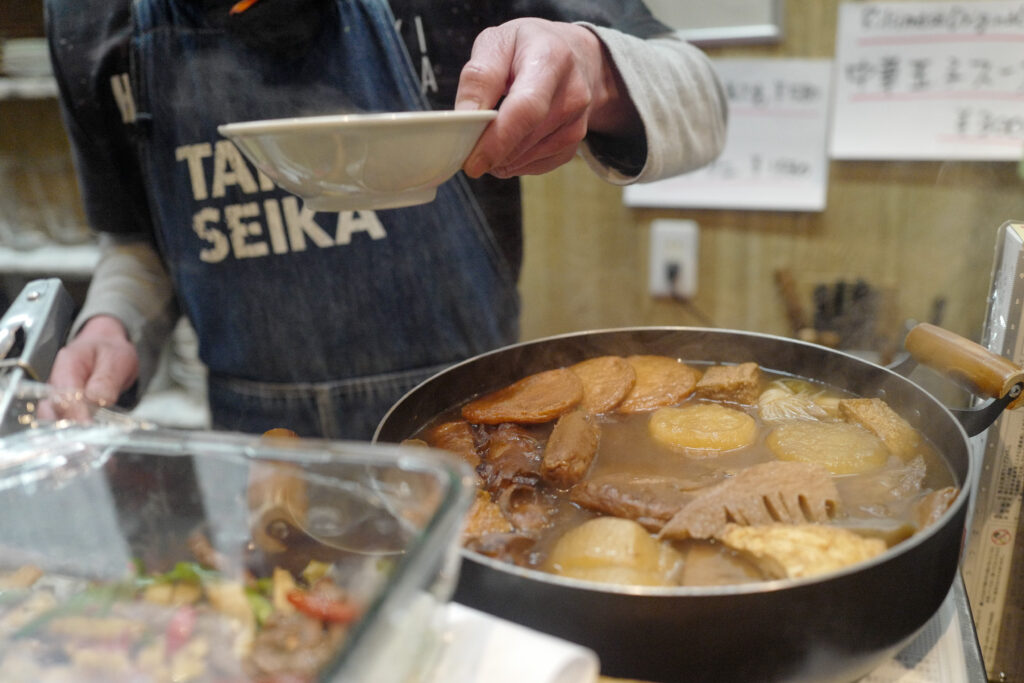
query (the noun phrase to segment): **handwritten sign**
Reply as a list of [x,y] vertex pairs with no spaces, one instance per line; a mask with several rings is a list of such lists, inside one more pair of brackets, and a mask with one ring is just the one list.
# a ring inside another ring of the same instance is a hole
[[819,211],[824,209],[826,200],[828,161],[826,153],[831,66],[829,60],[749,59],[718,59],[713,63],[726,91],[729,103],[729,125],[725,150],[715,162],[698,171],[653,183],[625,187],[624,198],[627,205],[678,208]]
[[1020,160],[1024,151],[1024,2],[884,2],[841,4],[837,37],[834,118],[830,149],[833,159],[977,160]]

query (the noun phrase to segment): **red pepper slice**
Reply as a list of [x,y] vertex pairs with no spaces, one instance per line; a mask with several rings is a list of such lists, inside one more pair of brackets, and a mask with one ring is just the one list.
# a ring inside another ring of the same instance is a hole
[[361,613],[360,609],[351,603],[338,600],[299,589],[292,589],[287,595],[288,601],[299,611],[318,620],[331,623],[347,624],[356,621]]
[[186,644],[194,632],[198,616],[196,610],[189,606],[182,606],[177,609],[171,617],[165,628],[165,646],[168,654],[174,653]]

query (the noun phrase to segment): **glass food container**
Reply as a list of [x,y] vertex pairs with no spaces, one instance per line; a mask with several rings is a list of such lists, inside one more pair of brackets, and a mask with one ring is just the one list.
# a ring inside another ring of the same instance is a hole
[[442,640],[443,604],[452,596],[458,573],[458,538],[472,489],[469,467],[443,453],[424,448],[155,429],[117,419],[27,428],[0,438],[0,666],[6,681],[281,681],[412,682],[428,677]]

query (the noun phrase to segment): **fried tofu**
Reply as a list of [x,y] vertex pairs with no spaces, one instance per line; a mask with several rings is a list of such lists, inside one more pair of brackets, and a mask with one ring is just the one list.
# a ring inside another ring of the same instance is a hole
[[834,526],[814,524],[802,524],[798,525],[776,524],[751,527],[729,524],[721,537],[722,542],[732,549],[746,553],[769,575],[775,578],[805,578],[831,572],[867,560],[880,554],[887,549],[885,542],[877,538],[866,538],[846,529]]
[[476,496],[467,514],[463,534],[464,539],[473,538],[489,534],[508,533],[513,530],[512,525],[504,515],[499,505],[491,500],[491,496],[484,491],[477,491]]
[[920,438],[918,432],[903,418],[888,406],[886,402],[878,398],[859,398],[839,400],[839,413],[846,421],[858,424],[874,434],[885,444],[891,454],[904,459],[914,454],[919,446]]
[[695,395],[700,398],[736,403],[746,405],[755,405],[760,395],[761,375],[759,366],[753,362],[749,362],[736,365],[717,365],[708,368],[697,383],[695,389]]

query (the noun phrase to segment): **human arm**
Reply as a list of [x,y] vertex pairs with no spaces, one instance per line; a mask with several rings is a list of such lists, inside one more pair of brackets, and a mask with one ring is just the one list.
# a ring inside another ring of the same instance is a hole
[[59,389],[82,389],[88,399],[105,404],[114,404],[120,395],[136,384],[140,396],[155,372],[161,350],[178,316],[170,281],[155,250],[149,241],[138,236],[118,236],[105,234],[100,236],[101,257],[93,275],[84,305],[72,328],[67,345],[59,351],[50,375],[50,384]]
[[128,3],[108,3],[101,0],[45,0],[46,31],[62,115],[75,165],[86,217],[99,238],[101,257],[93,274],[84,305],[71,330],[67,346],[59,352],[49,378],[51,385],[68,389],[84,389],[88,397],[111,403],[134,382],[143,390],[154,371],[160,350],[177,315],[169,279],[154,248],[146,188],[128,127],[134,112],[127,99],[115,97],[112,82],[124,86],[129,64],[131,13]]
[[584,23],[573,24],[531,18],[514,20],[481,32],[474,44],[472,55],[462,72],[455,104],[456,109],[498,108],[499,114],[483,135],[463,168],[474,178],[486,172],[500,177],[547,172],[573,158],[581,141],[585,142],[583,154],[594,169],[609,181],[619,183],[656,179],[696,168],[711,161],[724,146],[726,115],[725,96],[705,55],[671,34],[645,39]]
[[[599,176],[615,184],[652,181],[694,170],[711,162],[719,155],[725,145],[728,110],[725,94],[710,61],[704,53],[675,34],[667,33],[644,40],[612,29],[587,26],[599,36],[643,122],[642,140],[600,133],[588,135],[581,147],[581,155]],[[641,159],[629,161],[630,151],[641,148],[645,153]]]

